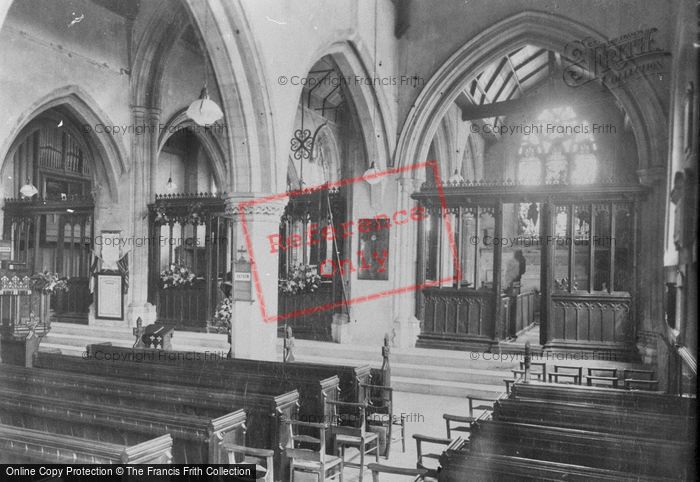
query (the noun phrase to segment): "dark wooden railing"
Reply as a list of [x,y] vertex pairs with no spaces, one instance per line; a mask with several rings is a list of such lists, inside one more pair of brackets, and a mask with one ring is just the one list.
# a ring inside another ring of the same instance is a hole
[[[174,325],[175,330],[203,332],[207,330],[208,318],[206,298],[207,292],[205,282],[200,282],[192,286],[171,288],[165,289],[161,287],[157,290],[157,318],[160,323]],[[213,287],[212,292],[217,293],[217,288]],[[216,307],[216,301],[211,305]]]
[[[323,341],[332,341],[331,326],[334,310],[314,311],[314,309],[329,304],[333,302],[333,288],[331,282],[322,282],[319,288],[311,293],[287,294],[280,292],[278,298],[278,314],[284,318],[279,321],[280,326],[286,324],[292,327],[294,336],[301,339],[309,339]],[[285,317],[284,315],[293,313],[298,311],[303,312],[296,316]]]

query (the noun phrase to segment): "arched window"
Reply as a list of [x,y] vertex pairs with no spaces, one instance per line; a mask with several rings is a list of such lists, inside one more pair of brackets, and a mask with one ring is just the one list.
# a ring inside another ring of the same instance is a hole
[[599,166],[596,154],[597,148],[590,123],[577,117],[571,106],[546,109],[538,116],[539,127],[528,135],[524,135],[518,152],[517,179],[522,184],[548,184],[557,183],[590,184],[596,182],[599,177]]
[[[597,147],[592,132],[592,126],[587,121],[579,119],[571,107],[546,109],[538,116],[539,128],[528,135],[524,135],[518,152],[517,177],[519,183],[532,185],[564,183],[579,184],[593,184],[599,179],[599,163],[596,155]],[[539,203],[524,204],[519,205],[520,235],[535,235],[539,233]],[[567,217],[566,212],[558,212],[555,218],[555,234],[561,236],[566,233]],[[575,236],[584,236],[588,231],[588,222],[582,219],[575,227]]]

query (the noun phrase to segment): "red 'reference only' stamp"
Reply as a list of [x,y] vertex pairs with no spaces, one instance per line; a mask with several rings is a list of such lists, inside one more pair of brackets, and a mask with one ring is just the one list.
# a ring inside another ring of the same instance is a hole
[[[370,242],[383,232],[391,233],[390,239],[399,235],[398,231],[410,225],[428,221],[430,215],[424,207],[419,205],[410,208],[376,214],[368,218],[355,218],[336,223],[322,225],[317,222],[309,222],[302,231],[284,235],[279,232],[271,232],[265,236],[266,242],[265,246],[253,246],[245,214],[248,209],[284,199],[307,195],[317,191],[336,189],[359,182],[387,177],[422,169],[432,176],[439,195],[443,228],[453,259],[458,259],[455,239],[442,185],[437,160],[420,163],[379,171],[370,175],[344,179],[307,188],[249,200],[239,203],[242,231],[250,258],[252,279],[263,321],[269,323],[334,309],[346,305],[351,305],[418,290],[429,287],[452,282],[460,276],[460,263],[454,263],[454,274],[443,279],[380,289],[373,293],[295,310],[285,313],[271,313],[268,309],[261,285],[261,278],[256,261],[257,256],[279,255],[300,248],[309,248],[322,242],[332,244],[341,241],[348,246],[352,246],[352,237],[361,236],[356,250],[348,249],[343,257],[331,255],[320,261],[316,267],[320,276],[330,278],[339,275],[344,277],[356,272],[370,271],[385,275],[381,278],[390,286],[394,283],[388,276],[391,260],[389,245],[375,246]],[[394,261],[398,253],[393,253]]]

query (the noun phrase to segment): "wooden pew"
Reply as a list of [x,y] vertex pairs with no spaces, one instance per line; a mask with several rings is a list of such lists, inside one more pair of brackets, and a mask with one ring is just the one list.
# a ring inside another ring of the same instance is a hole
[[471,454],[507,455],[563,463],[575,462],[580,465],[646,476],[663,477],[678,480],[689,480],[691,469],[689,462],[693,460],[694,444],[687,442],[677,442],[639,437],[525,424],[494,421],[480,421],[473,426],[470,448]]
[[[108,343],[86,346],[92,361],[100,362],[100,358],[108,357],[119,360],[134,360],[133,363],[143,363],[196,370],[200,376],[207,376],[213,379],[222,378],[231,382],[231,386],[246,386],[248,391],[259,392],[264,389],[269,389],[289,391],[295,389],[299,391],[300,403],[298,416],[301,420],[318,423],[327,423],[331,421],[332,413],[325,402],[346,399],[350,401],[364,401],[363,380],[369,380],[370,372],[369,366],[357,367],[273,362],[243,359],[231,359],[215,356],[207,356],[203,353],[114,347]],[[344,382],[339,379],[342,375]]]
[[599,482],[622,481],[626,482],[659,481],[656,477],[644,477],[627,473],[583,466],[509,456],[469,454],[463,450],[447,450],[439,460],[442,467],[438,480],[442,482],[464,482],[466,473],[469,481],[528,481],[537,482],[544,481],[565,480],[569,482],[587,482],[594,481]]
[[[254,395],[235,402],[229,394],[209,390],[205,393],[196,388],[182,386],[178,387],[156,384],[148,384],[135,381],[96,378],[90,375],[83,375],[35,368],[31,369],[13,366],[4,366],[0,373],[0,389],[12,389],[31,394],[66,400],[87,401],[103,406],[113,405],[144,409],[188,414],[216,418],[232,410],[234,406],[242,407],[245,403],[252,423],[248,422],[247,443],[272,444],[278,430],[275,406],[271,406],[270,401]],[[275,455],[273,450],[258,449],[241,444],[242,437],[238,444],[221,439],[220,444],[224,451],[229,452],[226,460],[243,460],[250,456],[272,473],[274,464],[266,462]]]
[[170,464],[172,459],[172,437],[168,434],[131,446],[126,446],[63,435],[59,435],[23,428],[5,425],[0,425],[0,463],[7,464]]
[[13,426],[111,443],[131,445],[141,443],[158,436],[169,433],[173,439],[173,463],[218,463],[224,459],[225,452],[221,443],[241,443],[245,435],[245,414],[242,409],[214,419],[202,417],[109,405],[97,406],[90,403],[32,395],[16,390],[3,389],[0,393],[0,423]]
[[224,369],[228,372],[242,372],[253,375],[262,376],[283,377],[301,384],[312,383],[335,376],[339,377],[339,384],[341,395],[340,401],[353,402],[360,402],[364,400],[364,392],[362,385],[371,384],[371,370],[369,365],[356,366],[344,365],[335,365],[300,362],[287,363],[272,361],[228,358],[213,356],[207,356],[203,353],[196,353],[199,357],[193,357],[194,352],[172,351],[165,352],[152,349],[137,349],[113,346],[109,343],[87,345],[86,350],[92,356],[99,352],[126,359],[130,357],[144,362],[194,367],[192,366]]
[[[290,397],[294,392],[273,398],[266,395],[248,394],[244,397],[219,390],[210,390],[206,392],[194,387],[172,385],[160,383],[148,383],[136,380],[100,378],[87,374],[65,372],[57,370],[30,369],[2,364],[0,371],[0,383],[13,383],[19,386],[36,385],[37,394],[52,392],[58,390],[68,397],[72,394],[80,399],[104,403],[110,400],[132,407],[148,408],[157,406],[164,410],[213,417],[242,408],[249,412],[258,412],[265,415],[280,411],[293,415],[295,411],[287,412],[290,408],[295,409],[298,398]],[[263,431],[264,427],[255,427],[256,431]],[[249,419],[247,426],[252,427]]]
[[199,388],[146,383],[135,381],[99,378],[89,375],[2,365],[0,372],[0,387],[22,391],[26,393],[62,399],[90,402],[100,405],[117,405],[130,408],[153,409],[176,413],[191,414],[203,417],[216,418],[229,412],[244,408],[247,415],[245,444],[251,448],[274,447],[279,441],[279,435],[284,429],[278,413],[295,414],[298,397],[285,395],[274,398],[250,394],[242,397],[215,390],[208,390],[203,393]]
[[598,405],[590,405],[534,400],[503,399],[494,404],[493,420],[587,430],[625,435],[636,435],[647,436],[651,434],[659,438],[673,440],[685,440],[693,434],[695,429],[695,418],[663,414],[634,413],[628,410]]
[[522,399],[545,400],[559,402],[572,402],[578,404],[596,404],[639,412],[663,413],[684,416],[692,416],[696,413],[697,407],[695,398],[680,397],[652,391],[626,391],[600,387],[589,387],[554,384],[531,383],[527,384],[515,384],[512,389],[512,397],[516,399]]
[[[158,396],[168,407],[168,396],[173,403],[183,404],[194,413],[211,413],[224,408],[244,408],[247,416],[246,446],[275,450],[275,474],[283,473],[285,462],[282,447],[286,446],[286,429],[282,418],[294,419],[298,417],[299,394],[296,390],[286,391],[262,380],[242,381],[236,377],[208,376],[198,371],[184,368],[124,362],[117,363],[83,359],[57,354],[39,352],[34,361],[35,371],[48,373],[47,377],[89,375],[100,387],[96,393],[122,394],[141,393],[136,399],[143,400]],[[73,378],[74,384],[79,381]]]
[[[130,383],[136,381],[155,386],[171,386],[176,391],[189,387],[201,396],[217,394],[226,398],[238,408],[242,407],[246,409],[250,427],[261,428],[247,431],[246,446],[275,450],[275,477],[285,473],[288,464],[283,449],[288,442],[286,429],[282,420],[286,418],[295,420],[299,415],[300,396],[298,391],[289,389],[288,385],[282,381],[263,377],[257,379],[254,375],[240,376],[235,373],[209,373],[205,370],[172,365],[87,359],[52,353],[39,352],[35,358],[33,366],[53,371],[88,374],[97,377]],[[329,391],[329,397],[337,396],[337,377],[331,380],[316,382],[318,388]],[[314,412],[316,418],[323,417],[323,412]]]
[[513,384],[509,398],[496,402],[492,420],[478,420],[473,423],[469,441],[458,439],[439,458],[442,469],[437,477],[439,481],[455,482],[464,480],[464,474],[468,474],[470,480],[694,480],[695,401],[651,392],[633,392],[610,389],[533,382]]

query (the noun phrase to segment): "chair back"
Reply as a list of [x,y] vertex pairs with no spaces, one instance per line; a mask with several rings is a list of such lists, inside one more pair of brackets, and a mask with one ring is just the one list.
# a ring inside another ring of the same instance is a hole
[[332,401],[325,402],[331,407],[331,419],[332,423],[330,427],[331,432],[335,435],[363,436],[366,432],[366,423],[367,403],[363,403]]
[[[329,426],[325,423],[315,423],[292,420],[283,420],[288,427],[289,433],[289,445],[285,450],[286,456],[293,459],[304,460],[316,462],[324,464],[328,455],[326,452],[326,439]],[[299,427],[305,428],[307,433],[299,433]],[[318,436],[314,436],[317,432]]]
[[[366,401],[367,406],[366,413],[366,417],[369,423],[380,423],[384,426],[393,422],[393,388],[380,385],[373,385],[365,384],[363,386],[366,396]],[[383,417],[378,420],[373,416],[380,415]]]

